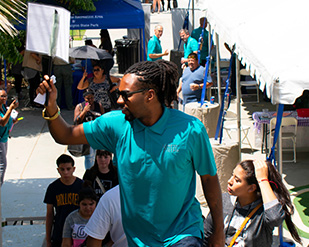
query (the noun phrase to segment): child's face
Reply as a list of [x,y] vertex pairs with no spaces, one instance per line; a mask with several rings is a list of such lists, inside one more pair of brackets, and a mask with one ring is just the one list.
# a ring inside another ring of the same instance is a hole
[[59,174],[60,174],[61,178],[65,179],[69,179],[69,178],[73,177],[73,174],[75,170],[75,167],[72,166],[72,163],[62,163],[62,165],[61,163],[57,169]]
[[97,155],[96,157],[98,165],[98,167],[100,171],[105,169],[108,168],[109,165],[111,161],[111,156],[109,155]]
[[80,202],[80,207],[79,211],[82,216],[86,217],[90,217],[94,211],[96,206],[96,201],[89,199],[85,199]]

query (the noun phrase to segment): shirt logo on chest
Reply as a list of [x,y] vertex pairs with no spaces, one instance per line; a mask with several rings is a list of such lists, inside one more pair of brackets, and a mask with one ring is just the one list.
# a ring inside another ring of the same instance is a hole
[[166,152],[173,153],[177,153],[179,152],[179,148],[177,144],[165,144],[164,149]]

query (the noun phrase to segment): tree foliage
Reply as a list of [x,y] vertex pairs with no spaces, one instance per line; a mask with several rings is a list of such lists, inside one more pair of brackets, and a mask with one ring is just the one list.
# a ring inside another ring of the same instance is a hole
[[19,39],[21,34],[20,35],[17,29],[13,26],[16,24],[21,23],[25,21],[25,17],[27,6],[23,1],[19,0],[1,0],[0,3],[0,55],[4,57],[9,62],[15,63],[22,60],[22,58],[17,49],[22,45]]
[[82,10],[87,11],[95,11],[96,9],[94,5],[93,0],[73,0],[75,1],[69,0],[56,0],[56,1],[59,5],[60,6],[64,7],[71,11],[72,14],[76,14],[80,11]]
[[[7,61],[14,64],[17,62],[23,60],[17,49],[23,44],[20,40],[24,41],[25,37],[25,32],[16,30],[14,25],[20,23],[24,23],[26,20],[26,16],[27,6],[26,4],[27,0],[0,0],[0,56],[4,57]],[[80,10],[89,11],[95,11],[96,9],[93,3],[93,0],[55,0],[58,5],[70,10],[73,14],[77,14]]]
[[0,32],[3,33],[13,36],[17,34],[18,33],[15,27],[14,28],[14,24],[21,23],[24,19],[25,21],[25,15],[27,7],[21,0],[1,0],[0,5]]
[[14,36],[10,36],[10,35],[4,33],[0,33],[0,54],[10,63],[16,64],[17,62],[22,61],[23,57],[20,54],[18,49],[23,45],[24,45],[23,41],[25,40],[24,35],[25,37],[25,31],[20,31],[18,35]]

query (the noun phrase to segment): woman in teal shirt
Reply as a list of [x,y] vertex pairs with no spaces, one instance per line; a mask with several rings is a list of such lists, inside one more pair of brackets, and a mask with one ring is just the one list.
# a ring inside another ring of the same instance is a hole
[[11,116],[12,111],[17,107],[18,107],[18,103],[16,99],[12,102],[8,108],[6,107],[7,95],[6,91],[2,89],[1,91],[0,89],[0,178],[1,186],[4,180],[4,174],[6,169],[7,163],[6,155],[7,153],[7,143],[9,135],[9,132],[11,128],[13,123],[14,123],[18,120],[17,119],[13,120]]

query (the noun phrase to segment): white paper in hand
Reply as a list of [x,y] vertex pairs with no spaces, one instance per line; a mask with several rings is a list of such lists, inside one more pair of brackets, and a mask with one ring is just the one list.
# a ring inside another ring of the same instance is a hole
[[[43,105],[45,104],[46,94],[38,94],[34,100],[34,102],[39,104]],[[53,74],[51,77],[51,78],[54,84],[56,83],[56,78]]]
[[[70,22],[70,12],[62,7],[56,7],[54,6],[35,3],[28,3],[27,27],[26,50],[57,57],[68,63],[69,55]],[[51,47],[53,39],[51,38],[53,34],[53,27],[54,23],[53,20],[55,13],[56,10],[59,20],[59,30],[57,33],[57,37],[53,37],[56,39],[56,47],[55,54],[51,54]]]
[[14,108],[11,113],[11,116],[13,120],[17,119],[18,115],[18,113]]

